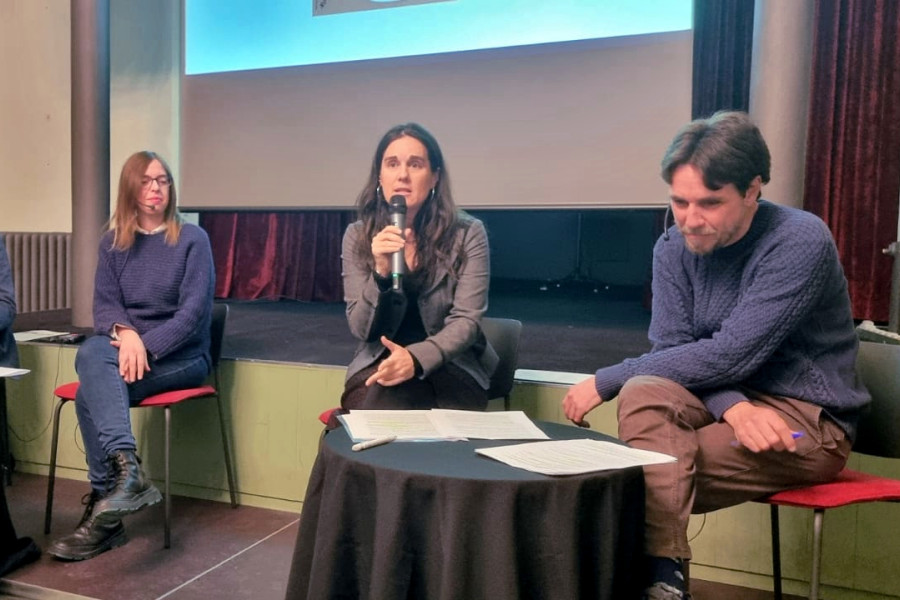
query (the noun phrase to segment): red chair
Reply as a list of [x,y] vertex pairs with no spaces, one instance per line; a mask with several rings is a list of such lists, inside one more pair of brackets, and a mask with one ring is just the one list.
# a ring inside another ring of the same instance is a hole
[[[510,410],[510,394],[513,386],[518,357],[518,349],[522,326],[521,322],[513,319],[484,317],[482,321],[482,329],[486,338],[498,355],[500,361],[490,379],[490,386],[488,390],[488,399],[503,397],[504,401],[504,410]],[[322,412],[318,418],[324,425],[328,425],[333,414],[339,408],[331,408]]]
[[[770,505],[774,588],[775,600],[781,600],[782,596],[778,506],[790,506],[814,510],[810,588],[809,600],[818,600],[822,545],[822,534],[825,510],[865,502],[900,502],[900,480],[872,475],[845,468],[833,482],[777,493],[758,501]],[[900,346],[862,341],[856,369],[873,397],[871,409],[862,417],[853,451],[884,458],[900,458],[900,354]]]
[[[214,384],[170,391],[148,397],[133,408],[163,407],[165,412],[165,438],[164,455],[165,470],[164,497],[165,501],[164,532],[164,548],[170,548],[171,501],[170,488],[170,457],[171,407],[188,400],[203,398],[215,398],[218,410],[226,471],[232,508],[237,508],[236,489],[221,398],[218,393],[219,386],[218,367],[228,310],[227,304],[217,304],[213,306],[211,326],[211,353]],[[59,431],[60,412],[65,403],[74,401],[79,386],[79,382],[72,382],[59,386],[54,393],[59,399],[54,413],[47,497],[45,512],[45,535],[50,533]]]

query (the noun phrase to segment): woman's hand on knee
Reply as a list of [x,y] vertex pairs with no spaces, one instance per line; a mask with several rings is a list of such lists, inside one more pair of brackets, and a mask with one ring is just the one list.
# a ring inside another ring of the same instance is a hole
[[119,350],[119,371],[126,383],[132,383],[143,378],[144,374],[150,370],[146,349],[140,336],[137,332],[131,329],[119,329],[118,334],[118,340],[114,339],[110,343]]
[[566,394],[562,402],[562,405],[566,418],[578,425],[582,425],[584,417],[589,411],[602,403],[602,399],[597,391],[594,377],[592,376],[583,381],[572,386]]
[[380,342],[390,351],[390,355],[379,364],[377,369],[366,381],[366,387],[377,383],[383,386],[395,386],[412,378],[415,373],[415,365],[412,356],[406,348],[391,341],[382,335]]

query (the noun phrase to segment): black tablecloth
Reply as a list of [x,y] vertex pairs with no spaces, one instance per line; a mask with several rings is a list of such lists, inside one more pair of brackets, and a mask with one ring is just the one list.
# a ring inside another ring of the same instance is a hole
[[[287,598],[332,599],[336,598],[473,600],[480,599],[571,599],[578,598],[626,600],[640,596],[638,573],[642,550],[644,493],[642,469],[634,468],[563,477],[550,477],[518,469],[476,454],[473,449],[517,442],[497,441],[392,443],[354,454],[346,431],[340,427],[327,435],[314,465],[306,496],[287,589]],[[612,439],[595,432],[552,423],[537,423],[552,439],[591,438]]]
[[12,461],[8,446],[6,408],[5,379],[0,378],[0,576],[5,574],[22,565],[37,559],[40,555],[40,550],[30,538],[18,538],[9,513],[5,493],[5,486],[11,482],[12,466]]

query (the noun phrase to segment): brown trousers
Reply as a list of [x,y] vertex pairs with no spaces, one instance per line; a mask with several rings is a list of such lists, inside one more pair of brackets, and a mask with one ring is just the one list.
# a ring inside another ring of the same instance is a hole
[[678,462],[644,467],[646,489],[645,550],[648,555],[691,559],[687,535],[690,513],[704,513],[749,501],[778,491],[829,481],[842,469],[850,452],[851,444],[842,428],[825,415],[820,407],[804,401],[743,390],[754,405],[766,406],[778,412],[792,430],[805,432],[798,440],[796,453],[774,451],[755,453],[735,444],[734,430],[727,423],[717,422],[698,397],[673,381],[659,377],[641,376],[628,381],[618,396],[619,437],[633,447],[665,453],[676,457]]

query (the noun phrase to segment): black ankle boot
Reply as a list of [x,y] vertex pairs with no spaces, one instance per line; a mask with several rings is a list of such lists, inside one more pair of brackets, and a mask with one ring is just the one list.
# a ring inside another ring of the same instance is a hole
[[80,522],[73,533],[54,542],[48,550],[49,554],[63,560],[76,561],[90,559],[108,550],[121,546],[127,542],[124,527],[120,519],[101,521],[95,518],[94,509],[100,496],[97,492],[93,492],[82,501],[87,505]]
[[144,474],[140,465],[140,460],[133,450],[118,450],[111,453],[109,457],[114,486],[110,492],[97,502],[94,514],[96,519],[105,520],[114,520],[141,510],[146,507],[157,503],[162,499],[162,495]]

